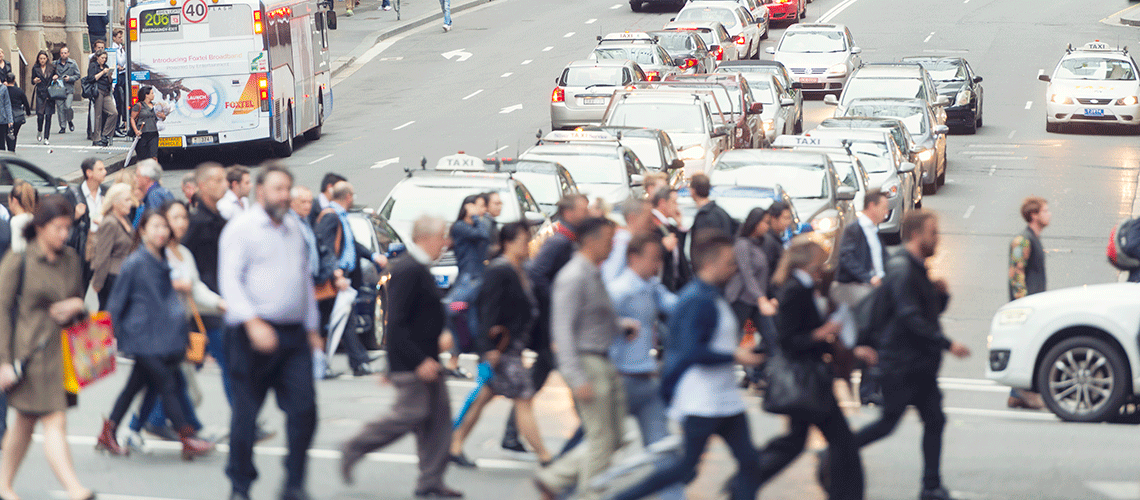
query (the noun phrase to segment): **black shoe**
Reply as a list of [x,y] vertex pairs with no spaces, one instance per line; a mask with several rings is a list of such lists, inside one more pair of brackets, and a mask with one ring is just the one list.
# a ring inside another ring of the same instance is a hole
[[236,491],[233,491],[230,496],[230,500],[250,500],[248,493],[244,493]]
[[523,444],[517,438],[511,439],[504,439],[501,443],[501,448],[505,450],[525,453],[527,451]]
[[353,368],[353,373],[354,377],[361,377],[371,375],[377,373],[367,364],[361,364],[360,366]]
[[290,487],[292,488],[287,488],[283,491],[281,496],[282,500],[311,500],[311,498],[305,490],[304,488],[298,487]]
[[449,461],[454,464],[460,467],[467,468],[477,468],[477,464],[472,460],[468,458],[465,454],[461,453],[458,455],[449,455]]
[[64,134],[66,132],[65,128],[61,127],[57,133],[58,134]]
[[75,128],[73,122],[71,122],[69,121],[68,125],[69,131],[74,132]]
[[330,369],[326,369],[321,379],[328,380],[335,379],[340,377],[344,372],[335,372]]
[[438,487],[436,488],[415,491],[415,496],[418,498],[463,498],[463,493],[446,487]]
[[164,440],[171,441],[179,441],[180,437],[171,426],[158,427],[148,422],[143,425],[143,430],[149,434]]
[[256,430],[255,437],[255,442],[258,443],[265,441],[272,438],[276,435],[276,431],[271,431],[266,429],[259,423]]
[[128,136],[127,135],[126,132],[120,130],[116,130],[114,133],[114,137],[124,138]]
[[947,489],[942,487],[931,489],[923,489],[920,494],[919,500],[953,500],[953,499]]

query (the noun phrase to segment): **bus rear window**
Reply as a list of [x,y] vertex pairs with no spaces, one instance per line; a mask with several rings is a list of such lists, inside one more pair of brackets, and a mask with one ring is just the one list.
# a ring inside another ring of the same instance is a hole
[[250,36],[254,35],[252,10],[250,5],[210,5],[206,18],[198,23],[188,22],[179,8],[167,8],[142,11],[138,17],[140,41],[152,42],[188,40],[198,40]]

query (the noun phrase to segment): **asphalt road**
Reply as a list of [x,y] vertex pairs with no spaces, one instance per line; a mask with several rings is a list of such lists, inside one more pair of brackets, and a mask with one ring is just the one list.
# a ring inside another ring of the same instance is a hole
[[[1097,131],[1051,134],[1044,132],[1044,86],[1035,76],[1052,70],[1067,43],[1081,44],[1094,39],[1137,46],[1137,31],[1102,20],[1130,4],[1122,0],[1100,2],[1012,0],[818,0],[808,6],[808,22],[823,15],[850,28],[868,63],[924,54],[963,55],[985,80],[985,126],[974,136],[950,136],[948,182],[937,195],[924,198],[924,206],[941,214],[943,240],[931,272],[948,280],[954,297],[943,319],[948,335],[969,345],[976,355],[965,361],[947,360],[942,373],[948,411],[944,472],[947,485],[965,499],[1140,499],[1134,426],[1064,424],[1044,413],[1005,410],[1005,391],[983,380],[987,331],[993,312],[1006,301],[1007,240],[1024,226],[1016,211],[1022,198],[1033,193],[1049,199],[1054,221],[1044,234],[1050,289],[1118,280],[1103,256],[1106,234],[1116,222],[1136,213],[1138,165],[1134,136]],[[471,154],[512,156],[533,142],[536,130],[549,130],[548,98],[556,75],[568,61],[586,57],[598,34],[659,28],[676,12],[660,8],[635,14],[620,0],[539,1],[497,0],[456,15],[452,33],[443,34],[436,22],[383,42],[343,70],[334,83],[336,107],[320,141],[302,144],[289,160],[301,183],[313,186],[326,171],[337,171],[355,182],[358,203],[377,206],[408,167],[462,150]],[[71,419],[81,477],[111,498],[200,499],[221,497],[227,492],[221,455],[183,466],[169,450],[145,459],[114,460],[93,455],[89,445],[123,380],[122,375],[89,388]],[[316,499],[408,498],[413,487],[412,443],[406,440],[361,467],[357,487],[343,488],[336,475],[336,445],[391,402],[392,391],[361,379],[321,383],[321,428],[313,454],[310,489]],[[469,442],[468,455],[482,461],[480,471],[452,470],[448,479],[474,499],[538,497],[528,483],[533,462],[497,450],[496,439],[507,403],[495,401]],[[909,417],[895,436],[863,451],[870,499],[914,499],[920,476],[919,443],[921,427]],[[558,446],[575,425],[565,389],[549,386],[539,397],[540,424],[548,444]],[[812,478],[815,459],[807,456],[762,492],[761,499],[823,499]],[[715,498],[721,481],[733,468],[722,447],[717,447],[690,492],[690,498]],[[241,149],[183,158],[168,167],[167,185],[174,188],[183,170],[204,159],[253,164],[265,159],[257,150]],[[263,473],[255,498],[275,496],[280,483],[280,437],[268,442],[258,461]],[[30,455],[18,489],[27,498],[45,498],[43,490],[58,490],[36,450]],[[223,426],[228,416],[214,373],[203,374],[206,424]],[[783,429],[779,418],[753,413],[754,441],[762,443]],[[810,129],[833,111],[818,100],[806,106],[805,127]],[[453,407],[459,407],[468,385],[453,384]],[[271,407],[264,415],[269,425],[281,430],[280,414]],[[874,409],[850,417],[857,428],[874,416]],[[765,47],[773,44],[782,30],[775,29]]]

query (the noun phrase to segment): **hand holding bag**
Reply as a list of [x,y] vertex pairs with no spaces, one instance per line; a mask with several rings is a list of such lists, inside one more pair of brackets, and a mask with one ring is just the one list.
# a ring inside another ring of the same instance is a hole
[[763,409],[770,413],[788,415],[794,419],[815,422],[822,420],[835,404],[832,388],[832,373],[827,364],[815,359],[789,358],[781,353],[772,357],[765,366],[765,377],[768,383],[763,400]]
[[101,310],[65,329],[61,333],[63,347],[64,387],[69,393],[76,394],[85,387],[112,374],[116,368],[115,341],[109,313]]
[[50,84],[48,88],[48,94],[50,99],[58,101],[66,100],[67,94],[63,81],[57,79]]

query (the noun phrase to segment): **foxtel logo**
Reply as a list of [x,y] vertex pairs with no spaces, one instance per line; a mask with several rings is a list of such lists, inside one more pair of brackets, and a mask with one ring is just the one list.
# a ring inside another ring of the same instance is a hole
[[257,107],[258,103],[252,100],[243,100],[239,101],[225,102],[225,109],[252,109]]

